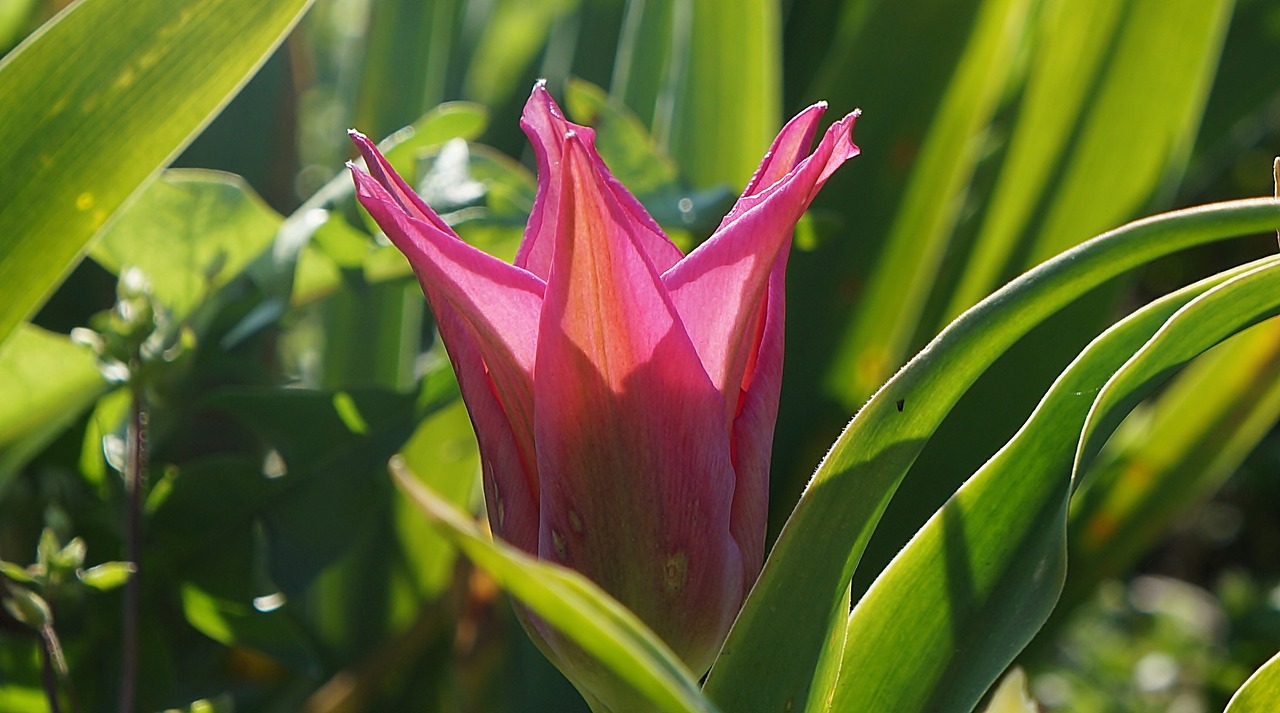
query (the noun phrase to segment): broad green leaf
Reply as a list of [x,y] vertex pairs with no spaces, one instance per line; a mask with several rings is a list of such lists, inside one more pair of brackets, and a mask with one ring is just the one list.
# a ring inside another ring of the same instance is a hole
[[[1275,313],[1280,296],[1275,269],[1264,266],[1226,283],[1188,305],[1111,377],[1099,394],[1084,426],[1076,458],[1076,470],[1085,469],[1121,418],[1131,410],[1150,385],[1164,381],[1171,373],[1219,342]],[[1266,263],[1274,258],[1268,258],[1258,262]]]
[[781,88],[780,11],[777,0],[694,0],[677,4],[672,19],[675,36],[669,62],[679,70],[681,86],[675,108],[669,151],[696,188],[706,188],[725,182],[739,188],[747,182],[781,124]]
[[105,231],[89,253],[96,262],[117,275],[130,266],[141,269],[158,301],[166,307],[175,322],[185,321],[196,307],[236,276],[269,247],[283,219],[269,207],[236,175],[200,170],[169,170],[147,186]]
[[834,374],[829,386],[850,409],[858,406],[905,360],[926,302],[938,281],[938,274],[981,153],[988,126],[1016,66],[1013,60],[1020,44],[1031,4],[1028,0],[989,0],[983,3],[965,49],[915,163],[883,251],[860,302],[856,320],[849,331],[836,363],[853,365]]
[[97,366],[93,352],[61,335],[53,334],[25,323],[0,345],[0,493],[19,468],[46,446],[73,421],[81,415],[108,386]]
[[[1251,280],[1270,286],[1280,305],[1280,257],[1270,259],[1212,277],[1147,305],[1098,336],[1059,377],[1018,433],[956,492],[880,575],[850,615],[848,645],[833,709],[847,711],[970,709],[1042,625],[1056,604],[1066,573],[1066,516],[1072,489],[1072,458],[1095,395],[1127,360],[1167,323],[1187,322],[1185,307],[1210,296],[1219,311],[1200,318],[1240,327],[1231,317],[1241,313],[1255,319],[1267,310],[1223,298],[1224,290]],[[1140,396],[1139,388],[1149,384],[1133,384],[1126,397]],[[1201,351],[1217,342],[1196,341]],[[1267,274],[1269,283],[1253,278]]]
[[472,140],[480,136],[488,126],[489,120],[488,110],[481,105],[467,102],[447,102],[428,110],[410,126],[397,132],[385,142],[380,143],[380,148],[394,168],[403,175],[412,176],[417,174],[415,162],[424,153],[454,139]]
[[1280,698],[1280,654],[1277,654],[1252,675],[1231,699],[1224,713],[1268,713],[1274,710]]
[[[807,713],[826,713],[832,710],[834,690],[842,668],[844,653],[847,644],[848,622],[846,616],[833,616],[830,625],[830,629],[818,662],[809,693],[808,700],[803,710]],[[847,611],[852,607],[852,584],[846,591],[842,610]]]
[[0,173],[8,177],[0,186],[0,278],[7,296],[0,308],[0,340],[31,314],[72,268],[93,237],[136,190],[189,143],[257,69],[309,5],[309,0],[287,0],[265,3],[254,0],[81,0],[35,33],[0,62]]
[[[633,614],[584,577],[572,571],[534,558],[483,533],[475,522],[422,483],[398,458],[391,462],[391,472],[397,484],[469,559],[486,571],[523,604],[599,660],[657,710],[673,712],[714,711],[714,707],[700,693],[696,680],[675,654]],[[613,710],[650,710],[638,701],[602,701]]]
[[1087,475],[1072,501],[1069,537],[1069,577],[1059,610],[1075,605],[1103,579],[1127,570],[1184,512],[1225,482],[1280,417],[1280,323],[1269,322],[1248,331],[1197,360],[1179,375],[1154,402],[1142,406],[1121,425]]
[[[961,316],[879,390],[848,426],[827,455],[783,529],[705,685],[713,700],[725,710],[783,710],[788,702],[804,701],[833,616],[843,616],[843,595],[876,524],[908,468],[960,396],[1015,341],[1053,313],[1104,282],[1152,260],[1195,245],[1271,229],[1280,223],[1280,200],[1256,199],[1217,204],[1161,215],[1124,226],[1073,249],[1018,278]],[[789,612],[784,622],[776,612]]]

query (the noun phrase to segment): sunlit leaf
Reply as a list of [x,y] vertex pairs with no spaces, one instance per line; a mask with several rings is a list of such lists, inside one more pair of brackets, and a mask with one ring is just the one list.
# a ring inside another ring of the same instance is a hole
[[1280,654],[1277,654],[1254,673],[1236,693],[1232,698],[1224,713],[1268,713],[1273,710],[1280,699]]
[[[1132,268],[1184,248],[1242,234],[1268,230],[1280,221],[1280,201],[1258,199],[1213,205],[1159,216],[1125,226],[1079,246],[1017,279],[962,316],[891,379],[861,410],[829,452],[776,542],[760,578],[748,598],[705,685],[718,705],[730,710],[750,705],[784,707],[788,701],[805,700],[832,618],[842,614],[843,594],[879,519],[905,473],[954,404],[980,374],[1029,329],[1094,287]],[[784,622],[777,615],[781,610],[789,613]]]
[[0,280],[7,296],[0,308],[0,340],[38,307],[71,269],[92,238],[133,192],[183,148],[252,75],[310,4],[308,0],[262,3],[255,0],[81,0],[34,34],[0,63],[0,173],[7,177],[0,185]]
[[0,493],[15,472],[85,411],[108,386],[99,369],[92,351],[62,335],[53,334],[30,325],[22,325],[0,347]]

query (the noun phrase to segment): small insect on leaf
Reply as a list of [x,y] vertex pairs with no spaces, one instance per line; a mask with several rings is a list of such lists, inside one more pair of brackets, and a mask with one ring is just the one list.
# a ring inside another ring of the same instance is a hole
[[905,404],[905,399],[898,399],[895,403],[898,412],[903,412]]

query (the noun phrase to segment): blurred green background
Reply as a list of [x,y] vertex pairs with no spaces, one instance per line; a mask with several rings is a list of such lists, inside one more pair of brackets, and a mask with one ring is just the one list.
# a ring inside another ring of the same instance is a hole
[[[139,710],[292,711],[586,711],[576,693],[528,642],[495,584],[452,553],[385,477],[386,458],[400,450],[417,472],[458,503],[477,507],[478,458],[465,413],[409,268],[353,206],[342,163],[352,156],[347,127],[381,138],[408,126],[389,155],[466,239],[510,259],[533,197],[532,155],[516,123],[529,87],[541,76],[577,122],[595,124],[609,165],[685,247],[713,230],[785,118],[820,99],[837,115],[861,107],[854,138],[864,152],[832,178],[799,228],[789,270],[787,367],[774,452],[772,538],[827,447],[872,391],[957,314],[1027,267],[1120,223],[1155,211],[1272,191],[1271,161],[1280,148],[1280,5],[1266,0],[319,0],[214,121],[122,211],[0,354],[0,581],[38,591],[49,604],[71,677],[69,708],[112,710],[119,683],[122,588],[75,571],[125,557],[124,419],[139,398],[148,405],[150,461],[142,544]],[[1071,575],[1058,614],[1024,656],[1034,692],[1049,711],[1214,711],[1280,644],[1280,441],[1280,328],[1265,323],[1203,359],[1128,418],[1073,502]],[[967,394],[911,471],[854,579],[855,596],[953,490],[1017,429],[1051,381],[1092,336],[1128,309],[1196,278],[1275,250],[1273,234],[1178,256],[1103,289],[1030,334]],[[28,618],[0,612],[0,710],[45,710],[39,639]],[[0,2],[0,45],[11,47],[60,9],[61,2]],[[96,341],[142,353],[129,389],[79,344]],[[40,89],[51,104],[69,89],[53,83]],[[127,302],[135,311],[112,320],[100,315]],[[146,283],[119,279],[137,266]]]

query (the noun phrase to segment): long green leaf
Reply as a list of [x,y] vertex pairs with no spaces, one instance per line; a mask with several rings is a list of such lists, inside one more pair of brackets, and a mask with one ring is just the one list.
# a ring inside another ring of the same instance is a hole
[[1270,430],[1280,415],[1280,323],[1270,322],[1243,334],[1202,357],[1180,374],[1153,403],[1145,404],[1115,432],[1096,464],[1091,466],[1079,492],[1072,499],[1069,535],[1069,578],[1054,619],[1092,592],[1099,581],[1126,570],[1185,512],[1223,483]]
[[[397,484],[460,550],[530,609],[599,660],[659,710],[680,713],[710,712],[716,710],[700,693],[696,680],[675,654],[631,613],[584,577],[572,571],[540,560],[484,535],[474,521],[425,486],[399,459],[393,459],[390,470]],[[642,710],[636,701],[602,701],[615,710]]]
[[1037,38],[1031,67],[1007,153],[968,264],[952,297],[948,317],[958,314],[988,293],[1016,249],[1022,232],[1031,216],[1088,98],[1090,88],[1120,22],[1125,3],[1114,0],[1050,0],[1041,9],[1035,27]]
[[886,245],[860,304],[855,322],[836,362],[855,365],[852,370],[840,370],[830,378],[830,392],[839,395],[847,407],[856,407],[898,367],[907,355],[928,296],[934,288],[957,219],[973,178],[988,125],[1016,65],[1012,60],[1018,49],[1031,4],[1026,0],[989,0],[982,5],[965,50],[917,158]]
[[805,699],[833,616],[843,616],[843,594],[878,520],[908,468],[960,396],[1010,345],[1041,321],[1094,287],[1133,268],[1182,249],[1238,235],[1270,230],[1280,224],[1280,200],[1251,199],[1189,209],[1134,222],[1086,243],[1023,275],[964,314],[882,387],[844,431],[823,462],[782,531],[757,584],[751,592],[706,683],[706,689],[721,708],[738,711],[782,711]]
[[26,40],[0,63],[0,204],[0,283],[5,284],[5,299],[0,306],[0,340],[30,315],[71,269],[92,238],[124,202],[161,167],[170,161],[247,81],[308,7],[310,0],[81,0]]
[[[1178,314],[1178,324],[1214,322],[1235,329],[1280,304],[1280,259],[1269,258],[1257,264],[1212,277],[1148,305],[1097,337],[1057,380],[1020,431],[939,510],[884,571],[851,613],[843,673],[836,687],[835,711],[968,711],[1042,625],[1057,601],[1066,573],[1066,523],[1074,452],[1095,395],[1127,360]],[[1236,299],[1232,286],[1250,284],[1255,293],[1270,286],[1273,304],[1263,307]],[[1221,336],[1187,343],[1191,357],[1215,343]],[[1189,316],[1184,307],[1199,298],[1213,307]],[[1138,397],[1151,382],[1130,382],[1124,396]]]
[[781,115],[780,50],[780,13],[777,0],[696,0],[678,5],[673,19],[677,36],[671,61],[683,74],[683,84],[676,107],[670,151],[695,186],[703,189],[723,182],[739,187],[746,183],[779,126]]
[[976,246],[946,316],[957,314],[992,289],[1010,268],[1034,216],[1043,215],[1043,224],[1037,226],[1028,264],[1034,264],[1133,214],[1150,200],[1170,172],[1180,171],[1194,139],[1234,4],[1233,0],[1090,0],[1056,2],[1042,16],[1043,50],[1037,55],[1012,142]]
[[1280,654],[1277,654],[1252,675],[1231,699],[1224,713],[1268,713],[1275,709],[1276,702],[1280,700]]

